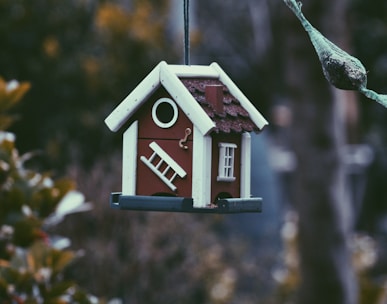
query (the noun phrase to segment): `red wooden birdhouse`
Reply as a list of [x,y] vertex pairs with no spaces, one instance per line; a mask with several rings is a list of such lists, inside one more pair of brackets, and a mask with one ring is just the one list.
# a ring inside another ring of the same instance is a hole
[[115,208],[145,210],[201,212],[256,212],[261,210],[261,198],[251,198],[250,193],[250,132],[259,132],[267,124],[266,120],[218,65],[214,63],[208,66],[169,65],[165,62],[161,62],[146,77],[113,111],[105,120],[108,127],[113,131],[123,130],[123,153],[122,192],[111,193],[111,206]]

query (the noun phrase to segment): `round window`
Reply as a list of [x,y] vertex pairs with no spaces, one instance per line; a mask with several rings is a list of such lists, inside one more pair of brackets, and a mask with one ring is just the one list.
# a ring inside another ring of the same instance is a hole
[[174,125],[177,120],[178,116],[178,109],[176,105],[171,99],[167,98],[162,98],[158,100],[157,100],[153,106],[152,111],[152,116],[153,120],[156,124],[157,125],[162,128],[168,128]]

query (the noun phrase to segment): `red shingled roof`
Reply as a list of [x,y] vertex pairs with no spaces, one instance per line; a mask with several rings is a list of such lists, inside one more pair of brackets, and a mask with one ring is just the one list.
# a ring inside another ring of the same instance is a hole
[[[227,133],[234,132],[239,133],[246,132],[259,131],[259,129],[250,118],[248,112],[242,107],[240,103],[229,91],[227,87],[220,80],[216,79],[190,78],[179,78],[182,82],[196,100],[201,106],[209,117],[213,120],[216,125],[215,132]],[[211,103],[206,100],[205,94],[206,86],[209,85],[219,85],[223,86],[223,112],[220,113],[215,110]]]

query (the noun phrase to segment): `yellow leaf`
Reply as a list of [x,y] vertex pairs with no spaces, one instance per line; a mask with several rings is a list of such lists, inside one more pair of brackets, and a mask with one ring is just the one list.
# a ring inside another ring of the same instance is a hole
[[1,259],[0,260],[0,267],[9,267],[9,261]]
[[70,251],[64,251],[56,250],[52,252],[53,263],[52,267],[54,272],[59,273],[57,272],[62,272],[66,266],[68,266],[73,260],[75,256],[74,252]]
[[31,84],[27,82],[23,82],[19,84],[18,87],[7,92],[7,98],[9,101],[9,107],[14,105],[21,100],[21,99],[30,88]]

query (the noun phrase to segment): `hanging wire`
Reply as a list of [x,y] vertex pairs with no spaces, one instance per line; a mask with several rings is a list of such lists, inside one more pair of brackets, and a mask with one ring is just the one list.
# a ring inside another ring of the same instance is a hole
[[189,0],[184,0],[184,59],[185,65],[190,65],[190,50],[189,31]]

